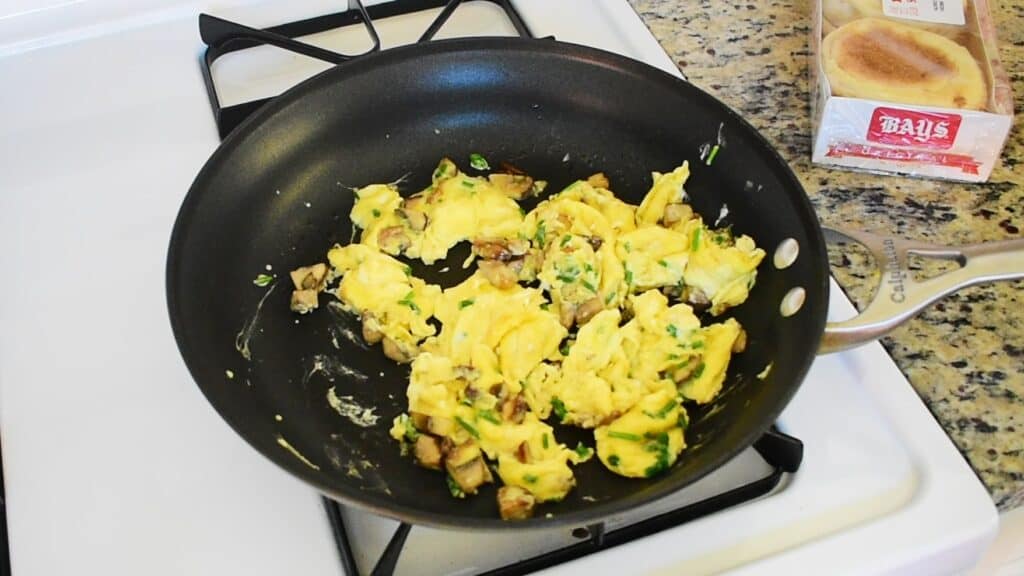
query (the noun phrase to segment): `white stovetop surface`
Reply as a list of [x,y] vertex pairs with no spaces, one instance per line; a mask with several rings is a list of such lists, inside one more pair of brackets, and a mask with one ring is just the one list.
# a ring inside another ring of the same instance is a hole
[[[180,361],[166,315],[163,273],[169,233],[179,205],[196,172],[218,143],[197,63],[201,49],[194,17],[201,9],[261,26],[337,8],[335,2],[304,1],[302,14],[285,2],[192,3],[158,0],[137,4],[116,0],[97,0],[14,17],[0,11],[0,162],[0,263],[9,276],[0,299],[0,421],[14,574],[338,574],[340,567],[318,496],[245,445],[210,408]],[[734,567],[739,573],[952,573],[972,565],[996,532],[997,514],[987,493],[878,344],[817,360],[808,379],[781,419],[781,427],[805,441],[805,462],[799,474],[773,496],[559,567],[557,573],[706,573]],[[516,3],[535,32],[624,52],[674,72],[674,66],[623,0],[602,1],[587,24],[566,32],[564,22],[579,22],[583,0],[520,0]],[[833,315],[851,315],[853,307],[834,289]]]

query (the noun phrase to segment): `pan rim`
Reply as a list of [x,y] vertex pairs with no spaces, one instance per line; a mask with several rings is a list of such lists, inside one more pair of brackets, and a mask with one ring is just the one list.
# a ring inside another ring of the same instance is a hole
[[804,380],[816,355],[816,350],[809,350],[794,372],[794,383],[781,394],[772,410],[762,413],[767,425],[755,427],[730,449],[726,450],[686,483],[677,486],[667,485],[603,503],[599,502],[582,510],[516,522],[501,520],[496,514],[493,518],[441,515],[394,502],[389,505],[377,504],[382,498],[352,488],[351,494],[340,491],[322,481],[323,475],[282,451],[274,451],[251,436],[242,422],[224,413],[207,392],[209,386],[201,384],[195,369],[197,351],[185,340],[181,316],[178,312],[180,296],[174,284],[183,254],[180,248],[204,185],[229,153],[272,117],[310,93],[372,68],[383,66],[394,60],[435,57],[454,52],[533,52],[627,72],[651,82],[667,84],[674,90],[685,84],[744,128],[777,165],[778,172],[791,187],[803,194],[799,216],[819,253],[819,269],[824,270],[818,286],[805,285],[822,296],[803,310],[816,318],[814,342],[820,341],[826,322],[829,290],[829,268],[822,229],[805,190],[789,165],[759,131],[732,109],[712,95],[680,78],[640,61],[600,49],[549,39],[531,39],[500,37],[475,37],[439,40],[388,49],[328,69],[296,85],[259,109],[237,127],[210,156],[198,173],[184,198],[174,223],[168,250],[165,281],[168,311],[178,350],[193,380],[220,417],[257,452],[322,494],[344,505],[403,522],[451,530],[527,530],[593,524],[618,513],[654,502],[690,485],[718,469],[752,444],[776,421]]

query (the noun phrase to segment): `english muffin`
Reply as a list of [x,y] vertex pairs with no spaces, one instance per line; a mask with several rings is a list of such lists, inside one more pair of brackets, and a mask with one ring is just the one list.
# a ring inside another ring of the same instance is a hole
[[967,49],[943,36],[898,22],[877,18],[862,18],[841,26],[825,38],[822,49],[823,66],[834,95],[940,107],[979,110],[985,108],[988,100],[987,85],[982,70]]

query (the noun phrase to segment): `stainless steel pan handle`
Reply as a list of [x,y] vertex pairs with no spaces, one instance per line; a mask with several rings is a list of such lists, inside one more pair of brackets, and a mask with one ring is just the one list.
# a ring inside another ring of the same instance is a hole
[[[824,228],[826,239],[832,241],[847,238],[862,244],[871,251],[877,265],[881,267],[881,279],[879,288],[871,303],[858,315],[848,320],[828,323],[818,350],[819,354],[841,351],[875,340],[887,334],[937,300],[962,288],[986,282],[1024,278],[1024,239],[1017,239],[951,247],[881,236],[872,233]],[[955,261],[960,264],[959,268],[922,281],[913,278],[907,263],[911,254],[927,258]]]

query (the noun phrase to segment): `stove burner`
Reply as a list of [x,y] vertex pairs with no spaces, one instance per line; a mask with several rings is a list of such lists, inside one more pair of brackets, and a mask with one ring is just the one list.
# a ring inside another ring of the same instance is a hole
[[[254,28],[205,14],[199,16],[200,35],[207,48],[201,66],[206,89],[221,138],[225,137],[246,118],[273,98],[265,98],[225,107],[221,105],[212,73],[212,64],[221,56],[233,52],[265,45],[270,45],[333,64],[339,64],[355,58],[381,50],[380,39],[373,23],[373,19],[382,19],[440,7],[445,7],[416,42],[431,41],[464,0],[397,0],[365,8],[360,0],[349,0],[349,10],[261,29]],[[362,23],[372,41],[372,47],[362,54],[342,54],[299,41],[294,39]],[[533,38],[532,34],[509,0],[484,0],[500,6],[520,37]]]
[[[767,475],[749,483],[708,498],[615,530],[606,531],[604,523],[575,528],[570,533],[581,542],[484,573],[479,576],[519,576],[553,566],[644,537],[755,499],[771,492],[781,481],[783,474],[797,472],[802,461],[803,445],[799,439],[780,432],[773,427],[754,443],[754,448],[773,470]],[[325,497],[323,501],[330,521],[345,574],[359,574],[348,532],[339,503]],[[401,522],[373,569],[371,576],[390,576],[394,574],[403,548],[412,526]]]

